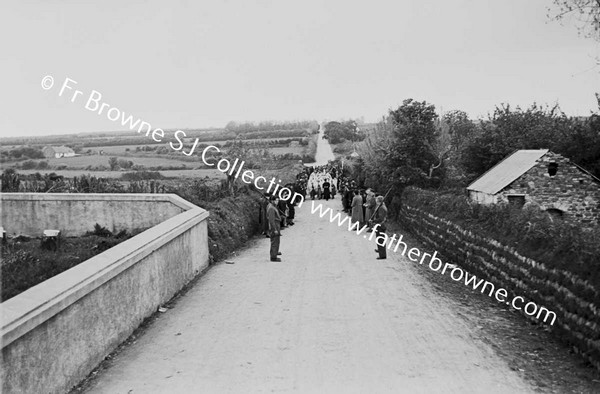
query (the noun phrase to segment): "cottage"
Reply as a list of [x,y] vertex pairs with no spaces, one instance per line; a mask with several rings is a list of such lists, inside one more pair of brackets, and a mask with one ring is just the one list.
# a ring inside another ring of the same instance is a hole
[[519,150],[507,157],[482,175],[467,187],[469,197],[476,202],[486,204],[492,204],[504,202],[521,206],[525,204],[534,204],[556,216],[563,216],[585,223],[600,223],[600,180],[565,157],[544,149],[542,150]]
[[55,147],[47,146],[42,149],[43,154],[44,153],[45,158],[54,158],[73,157],[75,156],[75,152],[70,148],[65,146]]

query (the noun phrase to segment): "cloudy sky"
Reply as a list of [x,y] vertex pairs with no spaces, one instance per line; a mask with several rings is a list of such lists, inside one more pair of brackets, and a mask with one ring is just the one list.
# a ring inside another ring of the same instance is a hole
[[[372,0],[368,1],[316,0],[126,1],[3,1],[0,7],[0,30],[4,53],[0,60],[4,84],[1,99],[0,136],[39,135],[126,129],[121,125],[84,107],[92,89],[102,93],[102,102],[162,128],[222,127],[229,121],[359,118],[373,122],[407,98],[429,101],[440,110],[463,109],[475,118],[486,116],[498,103],[527,106],[534,102],[560,105],[568,115],[588,115],[596,106],[594,92],[600,91],[600,67],[593,67],[600,54],[600,44],[579,35],[571,23],[550,22],[546,16],[551,0]],[[81,94],[71,103],[72,91],[57,95],[66,76],[77,82]],[[54,86],[48,90],[41,89],[41,79],[47,75],[54,77]]]

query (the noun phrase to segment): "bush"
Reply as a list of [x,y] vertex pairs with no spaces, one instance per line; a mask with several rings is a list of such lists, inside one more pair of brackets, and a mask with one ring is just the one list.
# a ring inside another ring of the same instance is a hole
[[37,169],[45,169],[49,168],[49,163],[46,161],[41,161],[37,163]]
[[136,172],[129,172],[121,174],[120,178],[125,181],[137,181],[144,180],[161,179],[165,179],[165,177],[157,171],[138,171]]
[[24,170],[27,170],[34,169],[37,167],[37,163],[36,162],[31,160],[27,160],[21,164],[21,168]]
[[[560,220],[553,220],[546,212],[534,207],[527,207],[523,209],[516,209],[506,204],[486,205],[471,203],[462,191],[452,190],[440,193],[407,187],[402,196],[403,202],[413,207],[420,208],[461,225],[469,227],[472,231],[485,234],[507,245],[513,246],[523,254],[564,269],[577,266],[590,267],[596,266],[595,262],[600,260],[600,228],[591,231],[581,228],[578,224]],[[597,283],[600,289],[600,276]],[[587,269],[584,277],[589,276]],[[571,255],[569,259],[564,258]]]
[[123,159],[118,159],[117,162],[118,167],[122,168],[123,169],[128,169],[130,168],[135,164],[131,161],[130,161]]
[[[94,229],[103,236],[91,235],[75,238],[66,238],[61,241],[61,248],[57,251],[50,251],[39,248],[39,241],[34,239],[28,242],[16,243],[12,241],[2,246],[0,263],[2,271],[1,280],[1,297],[2,301],[9,299],[34,286],[50,278],[63,272],[135,235],[121,232],[115,236],[107,235],[111,232],[97,225],[98,229]],[[136,230],[136,234],[140,232]]]
[[94,230],[91,232],[86,233],[89,235],[94,235],[102,237],[108,237],[112,236],[112,232],[106,228],[96,223],[94,226]]

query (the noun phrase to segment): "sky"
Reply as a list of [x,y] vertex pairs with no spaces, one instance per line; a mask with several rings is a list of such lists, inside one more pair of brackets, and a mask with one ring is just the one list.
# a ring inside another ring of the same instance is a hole
[[[460,108],[474,118],[485,117],[502,103],[525,108],[533,103],[559,105],[568,115],[585,116],[598,107],[593,93],[600,91],[600,44],[579,34],[571,21],[555,22],[546,17],[551,0],[451,0],[289,1],[285,0],[119,1],[110,0],[91,2],[56,0],[23,1],[3,0],[0,5],[0,35],[4,54],[0,58],[2,77],[0,136],[32,136],[127,129],[118,121],[109,120],[106,113],[131,115],[162,129],[224,127],[229,121],[294,120],[336,120],[363,117],[366,122],[374,122],[409,98],[434,104],[439,113]],[[107,104],[100,115],[87,101],[94,89],[103,96],[98,102]],[[54,84],[47,91],[40,86],[44,76],[53,76]],[[75,81],[59,95],[66,78]],[[82,91],[73,100],[74,90]]]

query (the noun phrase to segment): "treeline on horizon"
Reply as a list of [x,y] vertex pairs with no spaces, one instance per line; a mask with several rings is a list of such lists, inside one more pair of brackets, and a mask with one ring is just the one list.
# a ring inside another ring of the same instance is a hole
[[[428,187],[464,187],[513,152],[522,149],[548,149],[569,159],[600,179],[600,114],[596,112],[587,117],[567,117],[557,105],[551,107],[534,104],[524,109],[504,104],[497,106],[488,119],[474,121],[462,110],[449,111],[439,117],[434,105],[427,102],[407,99],[396,109],[392,109],[368,132],[362,142],[357,143],[357,150],[360,155],[355,173],[366,184],[384,189],[392,187],[399,192],[408,186]],[[600,111],[600,96],[597,104]]]
[[[187,139],[197,139],[202,142],[211,141],[222,141],[236,139],[256,139],[302,137],[319,132],[319,123],[315,120],[307,120],[305,121],[290,121],[276,122],[270,121],[237,123],[232,121],[227,124],[225,128],[193,129],[184,129]],[[45,146],[65,145],[72,148],[77,152],[84,148],[103,146],[138,145],[164,145],[164,142],[157,142],[143,133],[139,134],[134,130],[132,131],[87,133],[41,136],[15,137],[5,137],[0,139],[3,146],[23,146],[39,150]],[[21,156],[23,147],[13,149],[16,158]],[[175,130],[164,130],[169,136]],[[23,154],[29,158],[39,158],[31,155]]]
[[231,132],[238,134],[251,132],[274,131],[297,130],[308,130],[314,133],[318,132],[319,128],[319,123],[314,120],[308,120],[304,121],[290,121],[276,122],[272,121],[250,122],[239,122],[231,121],[225,126],[225,130]]

